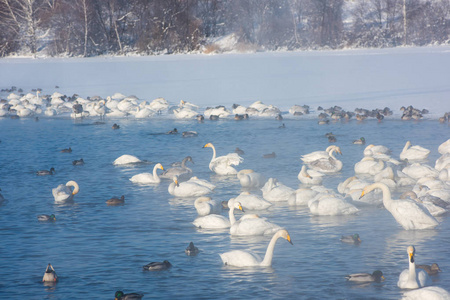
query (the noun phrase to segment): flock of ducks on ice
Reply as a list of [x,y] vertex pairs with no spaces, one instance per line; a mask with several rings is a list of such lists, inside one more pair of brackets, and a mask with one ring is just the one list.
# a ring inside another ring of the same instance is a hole
[[[354,204],[383,205],[405,230],[435,229],[439,224],[435,217],[446,213],[450,204],[450,139],[440,145],[438,150],[441,155],[433,167],[424,163],[431,150],[407,142],[399,156],[399,160],[393,157],[389,148],[382,145],[368,145],[364,151],[364,157],[354,165],[355,175],[340,183],[337,188],[338,193],[321,185],[324,177],[342,170],[343,164],[335,155],[342,154],[338,146],[332,145],[323,151],[316,151],[302,156],[303,165],[298,175],[299,181],[304,184],[302,188],[295,190],[272,178],[267,179],[261,174],[250,169],[236,170],[235,166],[243,162],[242,150],[237,148],[235,152],[219,157],[213,144],[208,142],[203,148],[212,148],[212,157],[208,168],[217,175],[236,176],[246,191],[224,203],[218,203],[207,196],[216,186],[206,180],[197,178],[187,164],[194,163],[189,155],[183,161],[166,169],[158,162],[151,173],[142,173],[131,176],[130,181],[141,184],[158,184],[163,179],[171,180],[168,190],[169,194],[178,197],[196,197],[194,204],[199,216],[192,224],[200,228],[228,228],[231,235],[272,235],[265,255],[262,259],[256,254],[240,250],[235,250],[220,254],[223,264],[238,267],[271,266],[277,239],[282,238],[293,244],[287,230],[255,214],[245,214],[237,221],[234,210],[264,210],[279,201],[287,201],[289,205],[308,206],[312,215],[344,215],[357,213],[360,209]],[[282,119],[280,110],[274,106],[256,102],[248,107],[233,105],[232,112],[221,106],[206,109],[201,115],[196,105],[183,101],[178,106],[172,107],[161,97],[150,102],[139,102],[137,98],[115,95],[104,100],[94,97],[86,100],[75,96],[67,97],[57,92],[50,96],[41,97],[38,93],[21,96],[13,93],[0,103],[0,116],[30,117],[42,114],[53,116],[66,113],[74,118],[91,116],[110,117],[124,117],[132,115],[137,118],[145,118],[164,112],[172,112],[176,118],[191,118],[203,121],[205,117],[212,120],[233,115],[236,120],[246,119],[250,116],[268,116]],[[429,277],[440,271],[438,265],[415,265],[415,247],[410,245],[407,249],[409,267],[400,274],[397,285],[403,289],[413,289],[404,294],[404,298],[437,299],[450,299],[450,294],[442,288],[435,286],[426,287],[430,281]],[[73,201],[80,188],[77,182],[71,180],[52,189],[55,203],[64,203]],[[319,122],[334,119],[350,118],[356,115],[335,107],[325,110],[319,107]],[[346,276],[349,281],[364,282],[378,282],[384,279],[383,273],[378,269],[372,273],[357,273]],[[379,120],[393,113],[386,109],[371,111],[360,109],[355,110],[358,121],[371,116]],[[124,155],[114,160],[113,165],[139,164],[147,162],[131,155]],[[169,269],[172,265],[167,261],[153,262],[143,266],[143,270],[158,271]],[[403,114],[402,119],[418,119],[427,111],[402,107]],[[56,282],[58,278],[52,265],[48,264],[43,277],[43,282]],[[144,295],[136,293],[125,294],[121,291],[116,291],[115,299],[141,299]],[[309,114],[309,107],[295,105],[288,112],[293,115]],[[341,241],[347,243],[361,243],[358,233],[350,236],[342,236]],[[392,199],[390,191],[399,188],[409,188],[399,199]],[[196,255],[200,250],[191,242],[185,251],[187,255]],[[107,200],[107,205],[123,205],[126,198],[122,197]],[[39,221],[56,221],[54,214],[37,216]],[[37,176],[54,175],[55,169],[37,171]],[[448,123],[450,114],[446,113],[439,121]],[[229,208],[228,218],[221,214],[223,207]],[[249,192],[256,189],[262,190],[262,196]],[[83,159],[73,161],[74,165],[84,164]],[[365,144],[365,139],[361,138],[354,144]],[[70,147],[60,152],[72,152]],[[6,200],[0,193],[0,203]],[[274,157],[274,152],[267,157]]]

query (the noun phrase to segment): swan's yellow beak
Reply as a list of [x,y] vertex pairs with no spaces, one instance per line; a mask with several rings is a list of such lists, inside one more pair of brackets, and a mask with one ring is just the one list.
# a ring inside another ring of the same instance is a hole
[[204,146],[203,147],[203,148],[208,147],[210,147],[210,144],[209,143]]
[[243,212],[245,212],[242,206],[241,207],[240,203],[238,207],[240,211],[241,210]]
[[177,178],[176,180],[174,180],[175,183],[178,188],[179,184]]
[[160,169],[163,170],[164,170],[163,166],[161,165]]
[[293,245],[293,243],[292,243],[290,235],[288,234],[286,239],[287,239],[288,242]]
[[409,253],[409,258],[411,263],[414,263],[414,253],[412,252]]
[[360,197],[358,198],[360,199],[365,195],[365,191],[363,190]]

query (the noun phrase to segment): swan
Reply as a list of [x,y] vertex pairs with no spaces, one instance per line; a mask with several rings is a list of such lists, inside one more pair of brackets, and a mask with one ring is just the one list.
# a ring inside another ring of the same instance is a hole
[[358,273],[347,275],[346,278],[348,281],[361,282],[380,282],[384,280],[385,280],[385,278],[380,270],[375,270],[372,274],[366,273]]
[[168,102],[163,98],[156,98],[158,99],[154,99],[149,105],[149,108],[157,112],[159,112],[167,110],[169,106]]
[[225,156],[216,157],[216,149],[212,143],[207,143],[203,148],[209,147],[213,149],[213,155],[209,165],[210,170],[214,172],[219,175],[235,175],[238,173],[236,169],[231,166],[234,165],[238,165],[243,162],[243,158],[236,153],[230,153]]
[[204,116],[208,118],[212,115],[218,116],[220,118],[225,118],[227,117],[232,113],[226,109],[226,108],[222,106],[218,106],[214,108],[207,108],[204,112]]
[[423,287],[428,284],[430,279],[427,273],[423,269],[416,273],[416,268],[414,254],[415,256],[415,250],[414,246],[408,246],[407,250],[408,256],[409,265],[409,269],[404,270],[400,275],[397,284],[398,287],[404,289],[416,289],[420,287]]
[[56,219],[56,218],[54,214],[49,215],[43,214],[37,216],[39,222],[40,221],[44,221],[42,222],[49,221],[55,221]]
[[270,235],[283,228],[278,225],[272,223],[268,221],[264,218],[262,218],[257,215],[253,214],[243,216],[230,227],[230,234],[233,235],[243,236],[256,235]]
[[59,279],[58,278],[54,269],[52,265],[49,263],[47,266],[47,267],[42,280],[44,282],[55,282]]
[[178,178],[179,177],[175,176],[173,178],[173,182],[169,184],[168,191],[171,195],[178,197],[198,197],[203,196],[212,192],[213,189],[190,180],[185,182],[178,182]]
[[271,266],[272,262],[275,245],[278,239],[282,238],[286,239],[289,243],[293,244],[290,236],[287,230],[282,229],[274,234],[267,248],[266,253],[263,260],[256,254],[240,250],[235,250],[220,254],[219,254],[222,260],[225,265],[240,267],[245,267],[258,266],[267,267]]
[[239,171],[237,174],[237,178],[239,179],[240,183],[243,188],[260,188],[265,184],[266,180],[265,176],[250,169],[246,169]]
[[317,171],[319,171],[323,173],[332,173],[339,172],[342,168],[343,167],[343,163],[339,160],[337,160],[334,156],[334,152],[336,152],[342,155],[342,153],[339,147],[335,147],[335,148],[330,149],[328,158],[322,158],[309,163],[308,164],[311,168]]
[[361,240],[359,234],[355,233],[357,234],[342,236],[341,235],[340,241],[345,243],[354,244],[360,244],[361,242]]
[[411,146],[411,142],[407,141],[401,153],[400,154],[400,159],[403,160],[413,161],[418,160],[426,160],[430,154],[430,150],[427,149],[417,145],[413,146]]
[[337,148],[337,146],[333,145],[331,145],[327,147],[325,151],[317,151],[301,156],[301,159],[304,163],[308,164],[322,158],[328,158],[329,156],[330,151]]
[[446,168],[446,166],[450,164],[450,153],[445,153],[447,154],[444,154],[436,160],[435,164],[435,168],[437,171],[441,171],[442,169]]
[[450,153],[450,139],[448,139],[448,140],[441,144],[438,148],[438,152],[442,155],[444,155]]
[[319,185],[322,183],[324,174],[314,170],[307,170],[307,166],[303,165],[298,175],[298,180],[304,184],[313,185]]
[[449,300],[450,298],[450,293],[444,289],[440,287],[436,286],[428,286],[430,287],[426,287],[406,292],[403,295],[402,300],[421,300],[425,299],[430,300]]
[[438,205],[433,202],[433,196],[427,195],[418,198],[416,193],[413,191],[407,191],[400,196],[400,199],[405,199],[408,197],[417,202],[422,204],[430,213],[434,217],[442,215],[446,213],[447,213],[447,209],[445,208],[448,204],[440,199],[436,197],[436,202],[444,202],[444,205]]
[[381,145],[376,145],[370,144],[365,148],[363,153],[365,157],[366,156],[370,156],[385,155],[390,155],[391,151],[388,147]]
[[211,190],[213,190],[217,187],[216,186],[208,181],[203,179],[199,179],[198,177],[194,176],[187,181],[189,183],[193,183],[198,185],[203,186]]
[[263,210],[273,205],[270,202],[265,200],[260,196],[252,194],[246,191],[239,193],[239,195],[234,200],[240,202],[243,208],[247,210]]
[[173,112],[176,118],[179,119],[191,119],[197,116],[198,113],[196,111],[189,108],[182,108],[178,109],[174,109]]
[[423,177],[438,177],[439,173],[437,170],[427,165],[418,163],[413,163],[413,164],[406,166],[402,171],[403,173],[412,178],[417,180]]
[[190,256],[194,256],[198,254],[199,252],[199,251],[198,247],[194,246],[193,242],[190,242],[190,244],[188,246],[185,250],[186,255]]
[[117,165],[132,164],[145,162],[134,156],[125,154],[116,159],[113,163],[113,165]]
[[342,198],[329,194],[325,194],[321,196],[310,201],[308,204],[310,211],[313,215],[327,215],[331,216],[338,215],[348,215],[357,213],[360,210],[352,204],[348,202]]
[[220,213],[221,209],[221,203],[214,201],[209,197],[202,196],[202,197],[197,198],[194,203],[194,206],[197,211],[198,215],[203,216],[211,214],[216,214]]
[[268,201],[273,202],[283,201],[287,201],[290,197],[295,191],[295,190],[281,183],[275,178],[269,178],[269,179],[261,189],[261,190],[263,194],[263,198]]
[[155,165],[153,169],[153,173],[143,173],[137,174],[130,178],[130,179],[133,183],[148,184],[159,183],[162,181],[161,180],[157,173],[157,169],[159,169],[164,170],[163,166],[159,163]]
[[354,170],[356,174],[367,174],[374,175],[378,173],[384,169],[384,162],[381,160],[377,160],[370,156],[365,156],[362,160],[356,163],[354,167]]
[[424,229],[432,229],[439,225],[438,221],[421,205],[412,200],[402,199],[395,200],[391,199],[391,193],[388,187],[382,183],[378,182],[373,184],[366,186],[361,193],[361,197],[373,190],[377,188],[382,189],[383,199],[383,203],[385,207],[393,216],[396,220],[405,230]]
[[106,201],[107,205],[123,205],[125,203],[124,200],[124,195],[123,195],[119,198],[115,197],[111,198]]
[[222,215],[212,214],[200,217],[194,220],[193,223],[196,227],[200,228],[211,229],[223,229],[228,228],[236,222],[234,214],[234,209],[238,209],[244,211],[240,203],[236,201],[231,201],[230,204],[229,215],[228,219]]
[[310,188],[302,188],[295,190],[293,194],[291,194],[288,200],[288,204],[292,206],[297,205],[301,206],[304,205],[308,205],[309,201],[315,197],[319,194],[319,192]]
[[145,270],[152,271],[159,271],[166,270],[172,267],[172,265],[169,261],[165,260],[162,262],[152,262],[148,264],[143,266],[144,271]]
[[182,161],[180,166],[170,168],[163,172],[160,177],[162,178],[166,178],[171,179],[174,175],[178,176],[178,180],[181,181],[185,181],[189,180],[192,176],[192,170],[186,166],[186,162],[189,161],[193,163],[194,165],[194,163],[191,156],[186,156]]
[[[52,193],[56,202],[68,202],[73,200],[74,195],[78,193],[79,192],[79,188],[78,184],[74,181],[70,180],[72,181],[68,181],[65,185],[63,184],[57,185],[59,186],[53,189],[52,188]],[[70,187],[75,187],[72,191]]]
[[140,300],[144,296],[143,294],[135,293],[128,293],[126,294],[122,291],[116,291],[115,296],[115,300]]
[[36,172],[37,175],[42,176],[49,175],[53,175],[55,173],[55,169],[53,167],[49,170],[40,170]]
[[179,107],[182,108],[188,108],[194,110],[200,109],[199,108],[199,106],[189,102],[182,100],[180,100],[180,102]]

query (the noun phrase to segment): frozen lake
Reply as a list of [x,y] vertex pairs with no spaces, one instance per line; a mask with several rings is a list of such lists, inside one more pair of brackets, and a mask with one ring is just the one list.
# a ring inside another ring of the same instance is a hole
[[[0,295],[25,299],[49,299],[112,298],[116,290],[144,293],[146,298],[221,299],[266,298],[331,299],[399,299],[403,291],[397,287],[398,276],[408,265],[406,246],[415,245],[417,264],[438,263],[443,272],[433,278],[432,284],[450,290],[449,236],[450,226],[446,215],[437,218],[441,223],[436,230],[405,231],[382,206],[359,206],[360,213],[350,216],[313,216],[305,206],[291,206],[286,202],[278,202],[257,214],[288,229],[294,246],[281,239],[276,244],[272,268],[236,268],[224,266],[218,254],[235,249],[250,250],[263,255],[271,236],[232,237],[227,230],[200,230],[192,224],[197,215],[192,198],[176,198],[167,193],[170,181],[164,180],[158,185],[135,185],[129,179],[136,174],[151,171],[157,162],[166,167],[190,154],[196,164],[190,165],[195,176],[218,185],[211,197],[219,201],[229,200],[242,192],[238,179],[216,176],[207,168],[213,151],[201,148],[209,141],[215,145],[220,156],[229,153],[238,147],[245,151],[243,163],[236,169],[253,169],[296,190],[300,185],[297,176],[301,167],[300,155],[329,147],[325,133],[333,132],[343,153],[339,158],[345,164],[341,172],[326,176],[323,185],[336,191],[337,185],[354,174],[354,166],[363,156],[364,145],[353,145],[352,140],[365,136],[366,144],[384,145],[392,149],[392,157],[398,159],[406,140],[432,150],[427,162],[431,167],[439,156],[437,147],[450,137],[449,125],[437,122],[436,117],[450,110],[448,48],[413,48],[409,49],[209,56],[184,56],[72,59],[1,59],[0,63],[2,88],[13,85],[26,89],[41,87],[44,93],[53,93],[57,84],[62,93],[105,97],[117,92],[149,100],[162,96],[174,105],[183,99],[203,106],[238,103],[247,105],[256,100],[279,106],[284,112],[293,104],[309,104],[313,108],[340,105],[347,109],[391,107],[395,115],[380,122],[376,120],[331,122],[327,125],[318,125],[315,117],[285,118],[282,122],[269,118],[251,118],[245,121],[225,120],[214,121],[178,120],[160,115],[147,119],[107,119],[104,124],[94,125],[97,118],[74,120],[67,118],[13,119],[0,117],[0,187],[7,202],[0,206],[0,245],[2,277]],[[55,204],[51,189],[70,180],[78,182],[80,189],[72,204]],[[409,104],[430,110],[432,116],[422,121],[400,121],[398,107]],[[344,277],[349,273],[371,272],[380,269],[387,279],[381,283],[351,284]],[[117,167],[111,163],[122,154],[135,155],[152,163],[133,167]],[[146,272],[141,269],[146,263],[168,259],[174,266],[167,272]],[[47,263],[52,263],[59,277],[57,285],[44,285],[41,281]],[[358,246],[340,243],[340,236],[359,233],[363,242]],[[159,134],[173,129],[198,131],[198,137],[184,138],[180,135]],[[186,257],[184,250],[191,240],[202,250],[196,257]],[[125,205],[112,207],[105,205],[107,199],[125,194]],[[37,214],[56,214],[56,222],[38,222]],[[54,176],[36,176],[35,171],[52,167],[57,170]],[[85,166],[72,166],[72,160],[84,158]],[[262,159],[263,154],[276,152],[276,158]],[[73,153],[61,153],[60,149],[71,146]],[[112,123],[120,123],[120,130],[111,130]],[[394,199],[404,190],[393,191]]]

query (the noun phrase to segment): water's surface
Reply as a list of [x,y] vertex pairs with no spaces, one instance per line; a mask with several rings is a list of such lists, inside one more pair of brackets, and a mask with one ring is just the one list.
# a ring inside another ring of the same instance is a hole
[[[437,261],[443,271],[432,283],[450,291],[450,226],[446,216],[439,219],[442,223],[437,230],[404,231],[383,207],[366,207],[356,216],[324,217],[311,216],[307,207],[291,207],[282,202],[259,214],[289,230],[294,246],[281,239],[277,242],[272,268],[238,268],[224,267],[218,254],[234,249],[251,249],[263,256],[270,237],[234,238],[226,231],[199,231],[190,223],[197,217],[192,199],[175,199],[167,192],[168,180],[156,186],[140,186],[130,183],[129,178],[138,173],[151,171],[157,161],[166,167],[188,155],[192,156],[194,175],[218,185],[212,198],[225,201],[241,192],[239,180],[214,176],[207,167],[213,153],[210,148],[201,149],[208,142],[212,142],[221,156],[239,147],[245,151],[244,162],[237,169],[251,168],[294,188],[299,186],[300,155],[326,148],[329,144],[324,133],[333,132],[343,153],[344,168],[339,174],[327,176],[324,186],[335,189],[338,183],[354,174],[353,165],[362,158],[364,146],[351,144],[353,140],[364,136],[367,142],[389,146],[397,159],[406,140],[432,150],[429,161],[432,166],[438,157],[437,146],[450,137],[449,127],[434,120],[415,122],[403,122],[396,120],[338,123],[321,126],[314,120],[283,120],[287,128],[279,129],[280,122],[274,120],[224,121],[199,123],[156,118],[152,120],[119,120],[120,130],[111,130],[112,121],[108,120],[105,125],[91,125],[93,120],[75,121],[64,119],[18,120],[0,119],[0,188],[8,202],[0,207],[0,296],[16,299],[112,299],[116,290],[145,293],[145,298],[188,299],[290,298],[295,299],[399,299],[403,292],[396,286],[400,272],[408,267],[406,247],[411,244],[416,245],[416,263],[430,264]],[[73,179],[80,184],[80,191],[72,205],[55,205],[51,191],[53,187]],[[387,279],[380,284],[357,285],[346,282],[345,274],[371,271],[381,269]],[[154,163],[132,168],[112,166],[112,162],[122,154],[131,154]],[[152,261],[162,261],[166,259],[173,263],[173,268],[165,272],[142,272],[142,266]],[[51,262],[61,280],[55,286],[45,286],[41,281],[46,265]],[[183,138],[179,135],[151,135],[168,131],[175,127],[180,131],[195,130],[199,132],[198,138]],[[363,241],[359,247],[339,242],[341,234],[359,233]],[[126,199],[125,206],[109,207],[105,204],[106,199],[124,194]],[[202,250],[197,257],[186,257],[184,250],[191,240]],[[39,223],[36,216],[43,213],[57,215],[55,223]],[[34,171],[54,167],[57,173],[53,176],[36,176]],[[85,160],[85,166],[73,166],[71,161],[80,158]],[[273,159],[263,159],[261,155],[274,152],[278,155]],[[59,151],[69,146],[74,150],[70,155]]]

